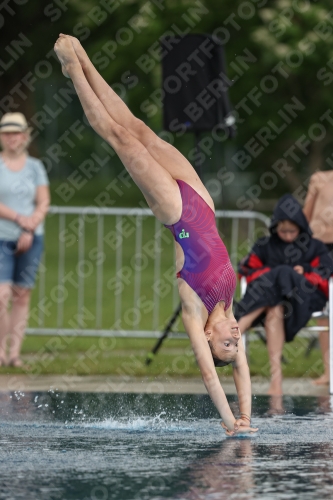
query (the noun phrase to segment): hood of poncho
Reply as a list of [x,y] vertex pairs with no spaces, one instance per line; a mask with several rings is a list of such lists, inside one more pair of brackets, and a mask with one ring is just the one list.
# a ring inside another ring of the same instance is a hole
[[277,204],[274,210],[269,229],[270,229],[271,234],[274,234],[278,222],[287,220],[297,225],[300,229],[300,233],[305,233],[312,236],[312,232],[309,225],[307,220],[303,212],[302,207],[298,201],[290,194],[286,194],[279,199]]

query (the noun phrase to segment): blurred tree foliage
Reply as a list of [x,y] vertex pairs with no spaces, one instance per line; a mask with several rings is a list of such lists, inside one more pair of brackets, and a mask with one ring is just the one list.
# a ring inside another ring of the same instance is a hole
[[[275,193],[296,189],[316,169],[330,168],[333,163],[332,148],[333,99],[332,92],[333,70],[333,14],[331,0],[312,1],[286,0],[140,0],[54,0],[49,3],[38,0],[22,0],[4,3],[0,12],[0,30],[3,50],[0,63],[1,93],[1,111],[20,109],[31,119],[36,131],[35,151],[47,161],[49,173],[55,176],[64,176],[81,164],[94,151],[102,151],[101,141],[84,125],[83,140],[78,135],[61,143],[61,149],[55,145],[77,119],[84,124],[81,108],[75,96],[64,92],[70,88],[70,82],[62,77],[59,65],[52,49],[59,32],[73,34],[79,38],[98,69],[134,112],[159,133],[162,128],[162,109],[158,91],[161,87],[161,67],[157,52],[158,40],[164,33],[215,33],[225,44],[229,78],[231,82],[229,93],[235,110],[238,132],[236,139],[223,144],[217,142],[215,153],[218,160],[210,164],[208,154],[205,168],[213,172],[224,166],[235,172],[236,180],[246,176],[263,187],[263,197],[270,197],[272,185]],[[175,144],[186,153],[193,145],[193,137],[185,136],[176,140]],[[271,167],[277,160],[285,158],[288,166],[283,170]],[[150,71],[142,62],[145,55],[150,59]],[[147,100],[155,105],[147,115]],[[228,156],[221,155],[221,148],[228,149]],[[272,172],[270,180],[267,176],[267,171]]]

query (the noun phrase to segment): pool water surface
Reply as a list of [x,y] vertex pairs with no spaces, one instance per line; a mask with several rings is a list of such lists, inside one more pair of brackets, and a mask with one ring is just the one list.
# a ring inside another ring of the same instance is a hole
[[[47,392],[16,392],[0,393],[0,499],[118,500],[207,499],[305,499],[333,499],[333,430],[333,401],[331,397],[288,397],[280,398],[258,397],[253,399],[253,423],[260,431],[254,436],[228,438],[220,426],[218,415],[208,396],[183,395],[64,393],[52,389]],[[229,397],[230,403],[236,414],[236,398]]]

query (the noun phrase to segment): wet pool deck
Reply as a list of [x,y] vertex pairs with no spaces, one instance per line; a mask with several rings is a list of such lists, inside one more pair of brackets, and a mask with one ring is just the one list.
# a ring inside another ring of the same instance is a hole
[[[25,375],[12,375],[0,375],[0,392],[13,391],[46,391],[51,388],[67,392],[106,392],[139,393],[200,394],[207,394],[201,378],[156,378],[152,379],[123,376],[76,376],[54,375],[32,377]],[[301,396],[320,396],[329,394],[329,386],[314,386],[311,379],[288,378],[283,380],[284,395]],[[267,379],[252,377],[252,389],[253,395],[266,395],[269,383]],[[220,378],[223,387],[227,395],[236,394],[235,386],[232,378]]]

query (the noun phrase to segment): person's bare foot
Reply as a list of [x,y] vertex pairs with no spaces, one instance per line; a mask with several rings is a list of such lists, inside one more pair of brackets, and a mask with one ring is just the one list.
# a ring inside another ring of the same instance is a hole
[[329,383],[329,376],[328,376],[324,374],[318,378],[313,380],[312,383],[314,385],[328,385]]
[[5,357],[0,357],[0,367],[2,367],[7,366],[7,362]]
[[80,42],[77,38],[70,35],[66,36],[70,39],[73,46],[75,52],[82,67],[83,69],[89,60],[88,56],[86,52]]
[[61,64],[63,73],[66,77],[70,78],[70,71],[72,65],[79,64],[79,62],[72,43],[69,36],[64,35],[60,34],[54,46],[54,50]]
[[8,366],[16,368],[20,368],[23,367],[23,363],[21,359],[19,357],[15,357],[15,358],[10,359],[8,363]]
[[281,396],[271,396],[269,399],[269,405],[270,407],[268,411],[268,415],[276,415],[283,414],[285,413],[285,409],[283,403],[283,397]]

